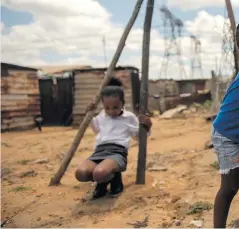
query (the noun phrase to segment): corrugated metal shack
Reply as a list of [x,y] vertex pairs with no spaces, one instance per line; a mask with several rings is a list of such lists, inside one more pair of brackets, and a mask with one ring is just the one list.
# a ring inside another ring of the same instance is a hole
[[17,130],[35,128],[35,117],[40,116],[40,104],[39,87],[37,73],[37,69],[20,66],[6,63],[1,63],[1,131]]
[[74,88],[73,86],[74,82],[73,81],[73,77],[69,76],[70,77],[62,77],[49,77],[39,78],[39,85],[41,101],[41,110],[43,121],[43,125],[71,125],[71,117],[72,113]]
[[78,69],[83,69],[92,68],[89,66],[72,66],[49,66],[41,67],[42,74],[39,78],[39,84],[41,100],[41,112],[43,119],[43,125],[71,125],[72,119],[72,114],[74,95],[74,82],[73,69],[77,68]]
[[[73,126],[80,125],[85,115],[85,111],[86,107],[91,100],[96,94],[104,76],[106,72],[107,68],[91,68],[93,69],[77,70],[74,71],[74,79],[75,89],[74,96],[73,119]],[[117,67],[115,70],[114,75],[119,78],[122,82],[124,87],[126,104],[125,105],[126,109],[137,113],[137,106],[139,103],[140,84],[139,77],[139,71],[136,67],[127,66],[125,67]],[[96,114],[102,110],[102,105],[101,103],[96,111]]]
[[164,111],[175,107],[179,104],[189,105],[195,102],[199,103],[203,103],[207,100],[211,99],[210,89],[208,87],[208,80],[204,79],[189,79],[185,80],[164,80],[150,81],[149,84],[149,107],[148,105],[150,111],[158,110],[163,113]]
[[42,75],[46,76],[57,75],[61,75],[65,73],[66,72],[71,72],[75,69],[87,69],[92,68],[91,66],[87,65],[50,65],[46,66],[37,66],[40,68],[39,70]]
[[149,92],[148,103],[148,107],[150,111],[159,110],[162,112],[175,106],[175,98],[180,95],[179,94],[179,88],[177,83],[173,80],[150,80],[149,83]]
[[197,91],[204,90],[206,85],[206,81],[208,80],[204,79],[188,79],[186,80],[178,80],[176,81],[178,85],[180,94],[189,93],[197,93]]

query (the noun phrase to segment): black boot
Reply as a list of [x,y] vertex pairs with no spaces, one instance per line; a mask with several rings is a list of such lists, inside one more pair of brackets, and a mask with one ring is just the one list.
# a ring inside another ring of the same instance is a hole
[[97,183],[96,187],[93,193],[92,199],[96,199],[106,196],[107,192],[108,192],[107,189],[108,183]]
[[121,172],[117,172],[113,178],[110,182],[110,186],[111,185],[109,194],[112,196],[115,196],[123,192],[124,187],[123,184],[122,180],[122,176]]

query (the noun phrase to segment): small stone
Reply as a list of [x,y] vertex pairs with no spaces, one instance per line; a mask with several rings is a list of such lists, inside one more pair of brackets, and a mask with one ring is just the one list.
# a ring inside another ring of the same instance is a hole
[[154,166],[150,168],[148,168],[148,171],[166,171],[169,169],[166,167],[158,166]]
[[210,140],[206,142],[205,145],[205,149],[212,149],[213,148],[213,144],[211,140]]
[[59,192],[58,195],[61,196],[62,194],[62,192]]
[[9,168],[1,168],[1,176],[2,178],[10,174],[11,173],[11,169]]
[[49,159],[48,158],[44,158],[42,159],[38,159],[33,162],[33,164],[42,164],[50,162],[49,161]]
[[190,111],[193,113],[194,113],[198,110],[194,107],[193,107],[189,109],[191,110]]
[[154,166],[155,164],[155,162],[153,161],[149,161],[147,164],[147,169],[148,169]]
[[176,226],[180,226],[181,225],[181,221],[179,220],[175,220],[174,222]]
[[49,214],[50,217],[54,217],[55,218],[59,216],[60,215],[53,214]]
[[232,228],[239,228],[239,218],[235,220],[233,220],[233,221],[229,223],[229,226]]
[[167,223],[165,222],[162,223],[162,228],[166,228],[167,227]]
[[179,199],[180,201],[180,197],[178,196],[173,196],[171,202],[173,204],[177,202]]
[[39,217],[38,216],[37,221],[40,221],[41,219],[41,217]]
[[75,197],[75,198],[72,199],[76,201],[80,200],[80,198],[79,197]]
[[90,148],[86,147],[79,149],[78,152],[86,152],[90,150]]
[[50,171],[53,171],[53,169],[52,165],[46,165],[46,169]]
[[36,197],[40,197],[43,196],[43,193],[36,195]]
[[33,177],[37,176],[37,173],[33,170],[30,170],[23,172],[19,175],[21,177],[19,178],[29,177]]
[[72,188],[76,189],[78,189],[82,188],[78,185],[77,185]]
[[202,220],[192,220],[190,223],[190,225],[195,226],[198,228],[202,228],[204,223]]
[[152,187],[156,187],[157,183],[158,183],[157,179],[154,179],[153,184],[152,182]]
[[173,109],[168,110],[163,113],[160,117],[160,118],[164,119],[168,119],[175,118],[180,115],[183,111],[187,109],[187,106],[183,105],[179,105],[179,106]]
[[62,160],[63,160],[64,156],[65,158],[66,153],[65,152],[61,152],[63,153],[58,154],[59,159]]

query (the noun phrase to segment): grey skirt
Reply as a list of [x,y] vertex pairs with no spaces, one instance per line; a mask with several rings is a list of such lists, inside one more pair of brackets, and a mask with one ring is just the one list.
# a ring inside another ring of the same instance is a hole
[[212,142],[215,150],[217,154],[219,166],[220,168],[219,173],[222,174],[228,174],[232,168],[233,169],[234,169],[239,167],[239,144],[233,142],[229,139],[217,132],[213,126],[212,131]]
[[104,160],[105,159],[111,159],[115,161],[116,161],[119,166],[121,172],[125,171],[127,167],[127,161],[128,149],[123,146],[116,144],[104,144],[96,147],[95,151],[88,159],[98,164],[100,162]]

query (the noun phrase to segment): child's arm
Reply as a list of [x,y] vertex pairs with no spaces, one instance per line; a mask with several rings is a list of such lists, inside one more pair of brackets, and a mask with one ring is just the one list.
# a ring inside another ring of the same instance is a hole
[[[99,131],[99,115],[98,115],[92,119],[90,125],[93,131],[93,132],[97,134]],[[92,98],[92,100],[88,105],[86,109],[86,112],[93,110],[95,108],[95,104],[93,100]]]
[[93,130],[93,132],[97,134],[97,132],[98,134],[100,129],[99,128],[98,118],[98,114],[97,116],[93,118],[90,125],[92,130]]

